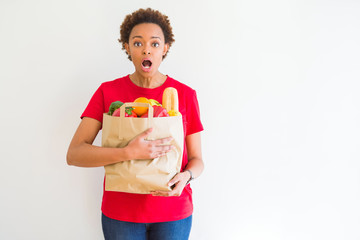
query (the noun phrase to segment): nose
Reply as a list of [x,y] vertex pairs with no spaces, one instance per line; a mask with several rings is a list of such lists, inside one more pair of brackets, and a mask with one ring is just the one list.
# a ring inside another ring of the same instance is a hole
[[148,48],[144,48],[143,53],[143,55],[146,55],[150,54],[150,50]]

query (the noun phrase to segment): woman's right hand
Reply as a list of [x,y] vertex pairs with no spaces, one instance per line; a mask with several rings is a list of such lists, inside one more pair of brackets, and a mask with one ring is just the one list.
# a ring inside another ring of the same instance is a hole
[[154,140],[146,140],[146,139],[153,130],[154,129],[150,128],[139,135],[129,142],[127,146],[125,147],[131,159],[152,159],[160,157],[167,154],[168,152],[172,150],[173,146],[169,144],[173,139],[174,138],[170,137]]
[[127,146],[123,148],[117,148],[101,147],[92,145],[93,142],[98,133],[101,128],[101,122],[92,118],[84,117],[81,122],[70,144],[67,155],[67,164],[82,167],[96,167],[103,166],[133,159],[153,159],[162,156],[171,150],[172,147],[169,144],[172,138],[166,138],[150,141],[146,139],[153,129],[149,129],[139,135],[129,142]]

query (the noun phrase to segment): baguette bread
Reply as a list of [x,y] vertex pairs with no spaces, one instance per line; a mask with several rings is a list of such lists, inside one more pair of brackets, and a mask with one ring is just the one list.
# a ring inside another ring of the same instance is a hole
[[163,93],[162,104],[163,108],[165,108],[169,113],[172,109],[173,110],[177,112],[179,111],[179,104],[178,97],[178,93],[176,89],[172,87],[169,87],[165,89]]

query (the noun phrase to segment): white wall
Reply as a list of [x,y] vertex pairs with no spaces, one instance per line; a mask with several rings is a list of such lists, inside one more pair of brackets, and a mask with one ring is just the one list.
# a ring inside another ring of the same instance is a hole
[[[175,34],[176,41],[168,57],[161,67],[161,71],[195,88],[198,92],[203,122],[206,129],[203,133],[203,156],[207,167],[202,176],[193,183],[195,211],[191,240],[241,239],[250,240],[359,239],[360,190],[360,99],[359,95],[360,65],[360,2],[353,0],[268,1],[264,0],[242,1],[69,1],[18,1],[0,2],[0,48],[1,158],[0,239],[102,239],[100,212],[103,173],[103,168],[85,169],[67,166],[65,157],[68,145],[80,121],[79,117],[99,83],[117,78],[132,72],[133,68],[117,42],[119,27],[125,15],[141,7],[153,7],[169,15]],[[95,144],[101,144],[98,137]]]

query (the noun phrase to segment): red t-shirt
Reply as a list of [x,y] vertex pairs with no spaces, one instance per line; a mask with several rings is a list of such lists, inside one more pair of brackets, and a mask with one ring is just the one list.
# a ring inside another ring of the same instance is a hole
[[[183,116],[184,136],[202,131],[203,127],[200,118],[199,107],[195,90],[167,76],[166,80],[161,86],[152,89],[139,87],[132,82],[129,75],[112,81],[102,83],[92,97],[81,118],[86,117],[90,117],[102,122],[103,118],[103,113],[107,112],[111,103],[115,101],[132,102],[139,97],[145,97],[149,99],[154,99],[162,103],[162,95],[165,88],[170,87],[176,88],[178,92],[179,102],[179,110]],[[149,194],[137,194],[109,191],[104,190],[103,194],[102,209],[103,214],[111,218],[123,221],[142,223],[146,223],[172,221],[183,219],[190,216],[193,212],[192,195],[192,191],[189,185],[187,185],[180,196],[176,197],[165,197],[153,196]],[[184,151],[181,170],[184,169],[188,161],[185,140],[184,142]]]

